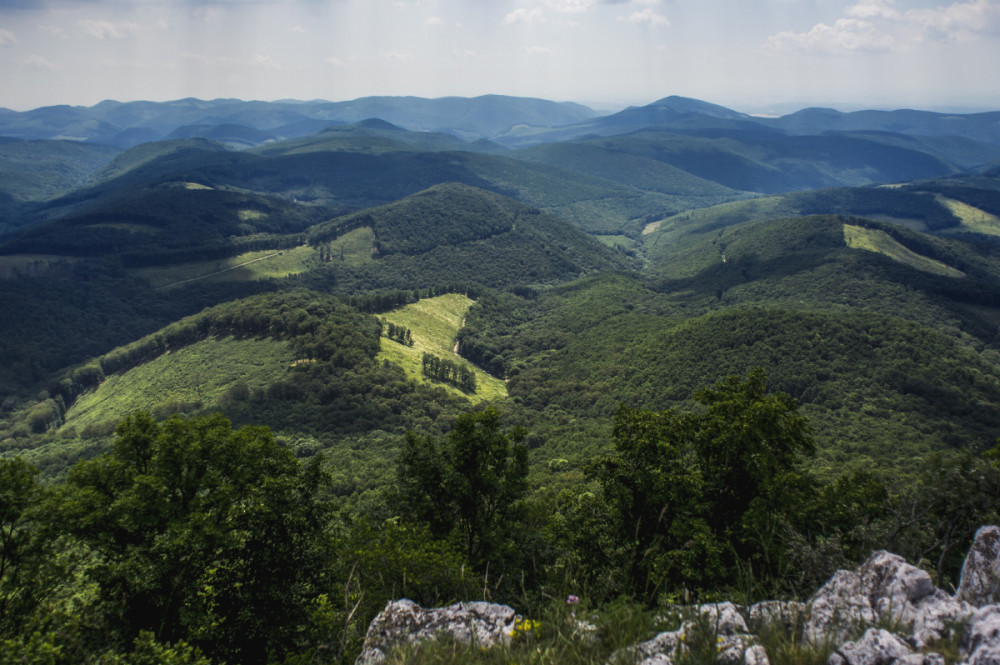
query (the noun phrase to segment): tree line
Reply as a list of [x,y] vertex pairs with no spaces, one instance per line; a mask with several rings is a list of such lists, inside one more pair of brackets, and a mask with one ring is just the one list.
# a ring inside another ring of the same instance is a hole
[[426,353],[422,354],[422,375],[432,380],[451,384],[468,393],[476,393],[476,380],[475,373],[465,365],[448,359],[443,359],[433,354]]

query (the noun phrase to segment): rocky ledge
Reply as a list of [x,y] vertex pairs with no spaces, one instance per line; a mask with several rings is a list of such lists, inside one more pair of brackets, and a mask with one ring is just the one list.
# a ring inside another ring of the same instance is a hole
[[[706,625],[716,636],[719,665],[769,665],[768,655],[754,633],[766,625],[778,623],[790,628],[801,625],[801,640],[817,648],[836,644],[826,665],[945,665],[945,657],[934,646],[956,639],[961,665],[1000,665],[1000,526],[981,527],[967,556],[956,593],[952,596],[934,586],[928,573],[907,563],[902,557],[883,551],[876,552],[856,571],[839,571],[806,602],[766,601],[745,608],[729,603],[702,605],[690,613],[694,618],[684,622],[678,630],[665,632],[612,656],[612,663],[639,663],[643,665],[672,665],[693,641],[691,632]],[[509,606],[482,602],[460,603],[444,608],[425,609],[408,600],[393,601],[371,622],[357,665],[381,664],[392,647],[443,637],[486,648],[509,641],[520,618]]]

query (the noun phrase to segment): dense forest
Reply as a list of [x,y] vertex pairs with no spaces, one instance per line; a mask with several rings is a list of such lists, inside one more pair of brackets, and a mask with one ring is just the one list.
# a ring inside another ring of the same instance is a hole
[[941,588],[951,588],[976,527],[1000,519],[1000,144],[970,117],[955,137],[766,123],[669,100],[606,118],[578,117],[563,128],[509,125],[489,137],[406,129],[373,119],[286,136],[231,124],[191,123],[169,140],[115,147],[18,138],[0,143],[0,201],[0,664],[351,663],[369,622],[388,600],[406,597],[428,606],[478,598],[508,603],[528,617],[565,613],[567,596],[595,617],[659,616],[668,608],[700,601],[805,598],[838,568],[852,567],[875,548],[891,549],[928,570]]

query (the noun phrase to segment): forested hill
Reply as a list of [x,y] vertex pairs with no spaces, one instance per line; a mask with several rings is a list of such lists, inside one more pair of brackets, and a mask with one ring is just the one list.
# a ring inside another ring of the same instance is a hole
[[[602,119],[578,108],[508,99],[359,101],[350,121],[304,106],[182,101],[162,108],[104,103],[90,124],[69,108],[5,117],[25,131],[92,129],[125,145],[157,128],[126,124],[158,109],[174,138],[119,150],[59,141],[0,140],[0,255],[0,661],[52,665],[351,663],[370,619],[392,597],[432,604],[483,596],[564,617],[587,608],[645,631],[667,606],[724,597],[801,597],[875,548],[890,547],[933,571],[939,586],[952,584],[974,527],[1000,519],[1000,193],[999,148],[975,116],[956,119],[963,136],[939,135],[933,118],[897,134],[853,124],[811,133],[812,112],[785,127],[694,100],[670,97]],[[409,123],[371,113],[374,108],[414,112]]]

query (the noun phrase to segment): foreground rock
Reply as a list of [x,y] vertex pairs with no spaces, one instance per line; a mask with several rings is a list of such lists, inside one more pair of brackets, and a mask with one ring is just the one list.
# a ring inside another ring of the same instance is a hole
[[442,637],[466,644],[471,644],[486,648],[509,640],[516,624],[517,616],[514,610],[508,606],[482,602],[459,603],[443,608],[425,609],[406,599],[390,602],[372,622],[367,631],[363,650],[357,659],[355,665],[370,665],[383,662],[389,650],[395,647]]
[[956,599],[979,607],[1000,602],[1000,530],[998,526],[987,526],[979,529],[964,564],[959,586],[955,595]]
[[[885,551],[876,552],[856,571],[838,571],[808,602],[766,601],[745,609],[728,602],[691,608],[690,618],[678,628],[613,654],[611,664],[673,665],[694,649],[711,649],[711,659],[719,665],[769,665],[767,653],[754,633],[768,625],[779,626],[791,634],[796,626],[801,626],[803,647],[832,651],[827,665],[944,665],[946,659],[934,649],[943,640],[957,642],[960,665],[1000,665],[1000,546],[1000,527],[981,527],[963,567],[961,582],[954,597],[935,587],[928,573]],[[443,636],[464,643],[487,647],[508,642],[519,617],[510,607],[485,603],[463,603],[444,608],[425,610],[408,600],[390,602],[369,628],[364,648],[355,665],[381,663],[390,648]]]

